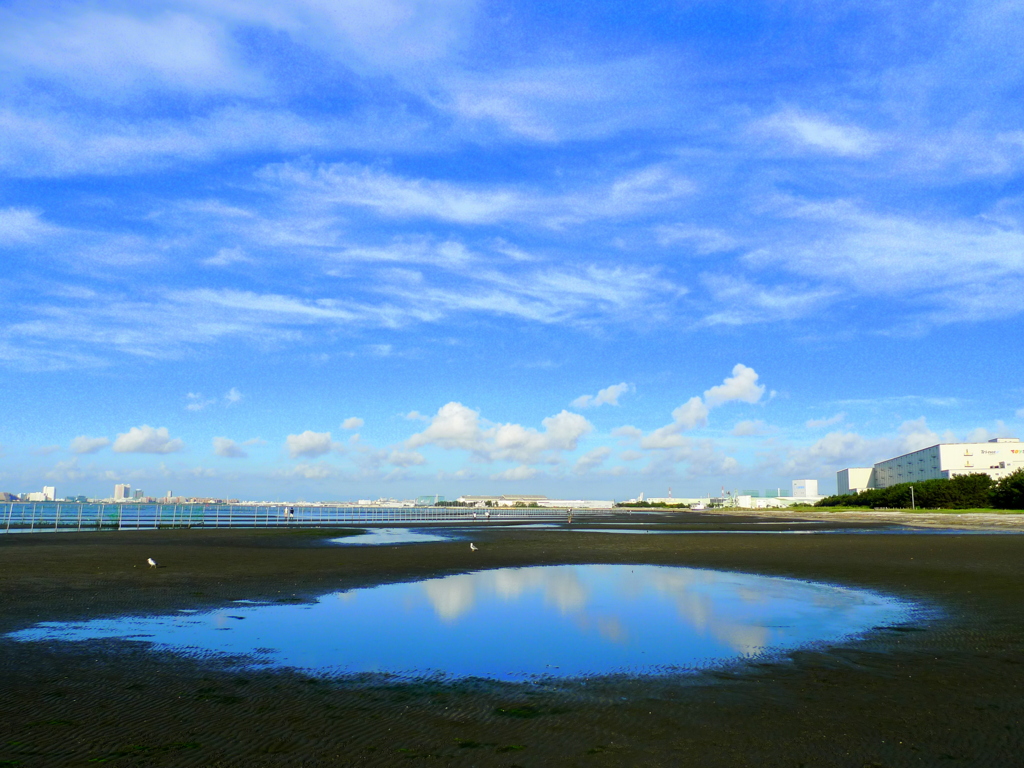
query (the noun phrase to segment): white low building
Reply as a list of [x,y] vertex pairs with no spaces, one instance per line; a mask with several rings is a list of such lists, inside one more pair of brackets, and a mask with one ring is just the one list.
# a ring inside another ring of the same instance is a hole
[[997,438],[983,443],[960,443],[938,444],[876,463],[872,468],[848,468],[837,473],[837,488],[839,493],[854,493],[871,488],[884,488],[903,483],[919,482],[936,479],[948,479],[969,474],[987,474],[997,481],[1017,470],[1024,468],[1024,445],[1016,438]]

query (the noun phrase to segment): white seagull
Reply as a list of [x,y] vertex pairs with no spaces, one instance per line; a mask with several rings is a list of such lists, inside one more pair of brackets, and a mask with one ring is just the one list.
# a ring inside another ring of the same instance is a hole
[[473,543],[471,541],[470,545],[471,551],[478,551],[478,547]]
[[157,563],[154,559],[150,557],[151,558],[147,558],[147,563],[148,563],[150,567],[157,567]]

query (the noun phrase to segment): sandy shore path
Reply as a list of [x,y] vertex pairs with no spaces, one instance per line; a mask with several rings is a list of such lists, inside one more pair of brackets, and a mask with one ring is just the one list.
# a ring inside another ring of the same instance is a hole
[[[486,568],[571,563],[654,563],[784,575],[872,589],[920,601],[933,612],[912,624],[827,648],[799,651],[774,661],[680,677],[592,680],[582,684],[531,685],[487,682],[392,684],[380,680],[330,681],[286,671],[232,671],[214,660],[150,651],[143,642],[21,643],[0,637],[0,766],[391,766],[854,766],[1018,766],[1024,739],[1024,536],[903,534],[762,535],[742,532],[754,525],[801,529],[822,524],[778,517],[689,514],[655,518],[676,528],[736,530],[729,534],[642,536],[507,527],[473,532],[482,550],[473,554],[462,541],[375,548],[342,548],[323,545],[327,531],[168,531],[8,536],[0,539],[0,634],[43,621],[220,606],[233,599],[301,600],[344,588]],[[138,567],[151,555],[167,567]]]
[[976,512],[962,513],[955,510],[942,511],[928,510],[921,511],[897,510],[853,510],[831,511],[826,508],[798,508],[786,510],[765,510],[731,509],[715,510],[715,515],[731,518],[774,520],[810,520],[834,523],[864,523],[901,525],[928,528],[958,528],[966,530],[1000,530],[1024,532],[1024,512]]

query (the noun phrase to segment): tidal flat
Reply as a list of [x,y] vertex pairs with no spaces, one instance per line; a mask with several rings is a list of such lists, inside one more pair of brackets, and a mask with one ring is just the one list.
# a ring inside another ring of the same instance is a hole
[[[765,518],[685,513],[652,517],[649,524],[682,530],[730,530],[730,535],[635,536],[482,524],[471,536],[479,551],[458,540],[378,547],[338,547],[327,542],[345,531],[182,530],[9,536],[0,541],[0,723],[0,765],[309,766],[447,765],[458,766],[852,766],[1017,765],[1024,744],[1024,536],[843,534],[820,536],[745,536],[745,527],[764,526]],[[154,651],[146,642],[115,640],[22,642],[6,636],[41,623],[212,610],[240,601],[302,605],[327,593],[492,569],[583,564],[680,566],[802,579],[889,595],[927,608],[904,622],[863,635],[690,674],[512,682],[481,678],[407,680],[372,674],[328,678],[288,669],[241,668],[222,656]],[[778,528],[807,529],[796,515],[786,515]],[[608,526],[638,521],[634,513]],[[162,567],[147,568],[146,557],[154,557]]]

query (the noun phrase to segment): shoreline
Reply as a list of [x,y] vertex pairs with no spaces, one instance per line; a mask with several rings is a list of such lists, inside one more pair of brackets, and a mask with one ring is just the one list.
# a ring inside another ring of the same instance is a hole
[[[235,598],[300,601],[338,589],[492,568],[579,563],[644,563],[746,571],[866,588],[915,600],[941,615],[824,648],[805,648],[776,659],[664,678],[601,678],[582,684],[502,684],[486,681],[392,683],[384,678],[340,681],[318,680],[291,671],[230,670],[218,661],[151,651],[142,642],[20,643],[0,637],[0,717],[9,736],[0,747],[0,763],[23,766],[83,765],[98,760],[117,766],[380,766],[403,765],[502,766],[766,765],[851,766],[1012,765],[1021,752],[1024,696],[1024,536],[899,535],[759,536],[740,532],[764,515],[657,514],[663,525],[739,529],[731,535],[630,536],[511,526],[474,531],[479,553],[460,542],[349,548],[324,545],[331,530],[181,530],[19,536],[0,540],[0,632],[42,621],[220,606]],[[797,529],[802,522],[792,513],[773,524]],[[150,555],[166,568],[139,568]]]

